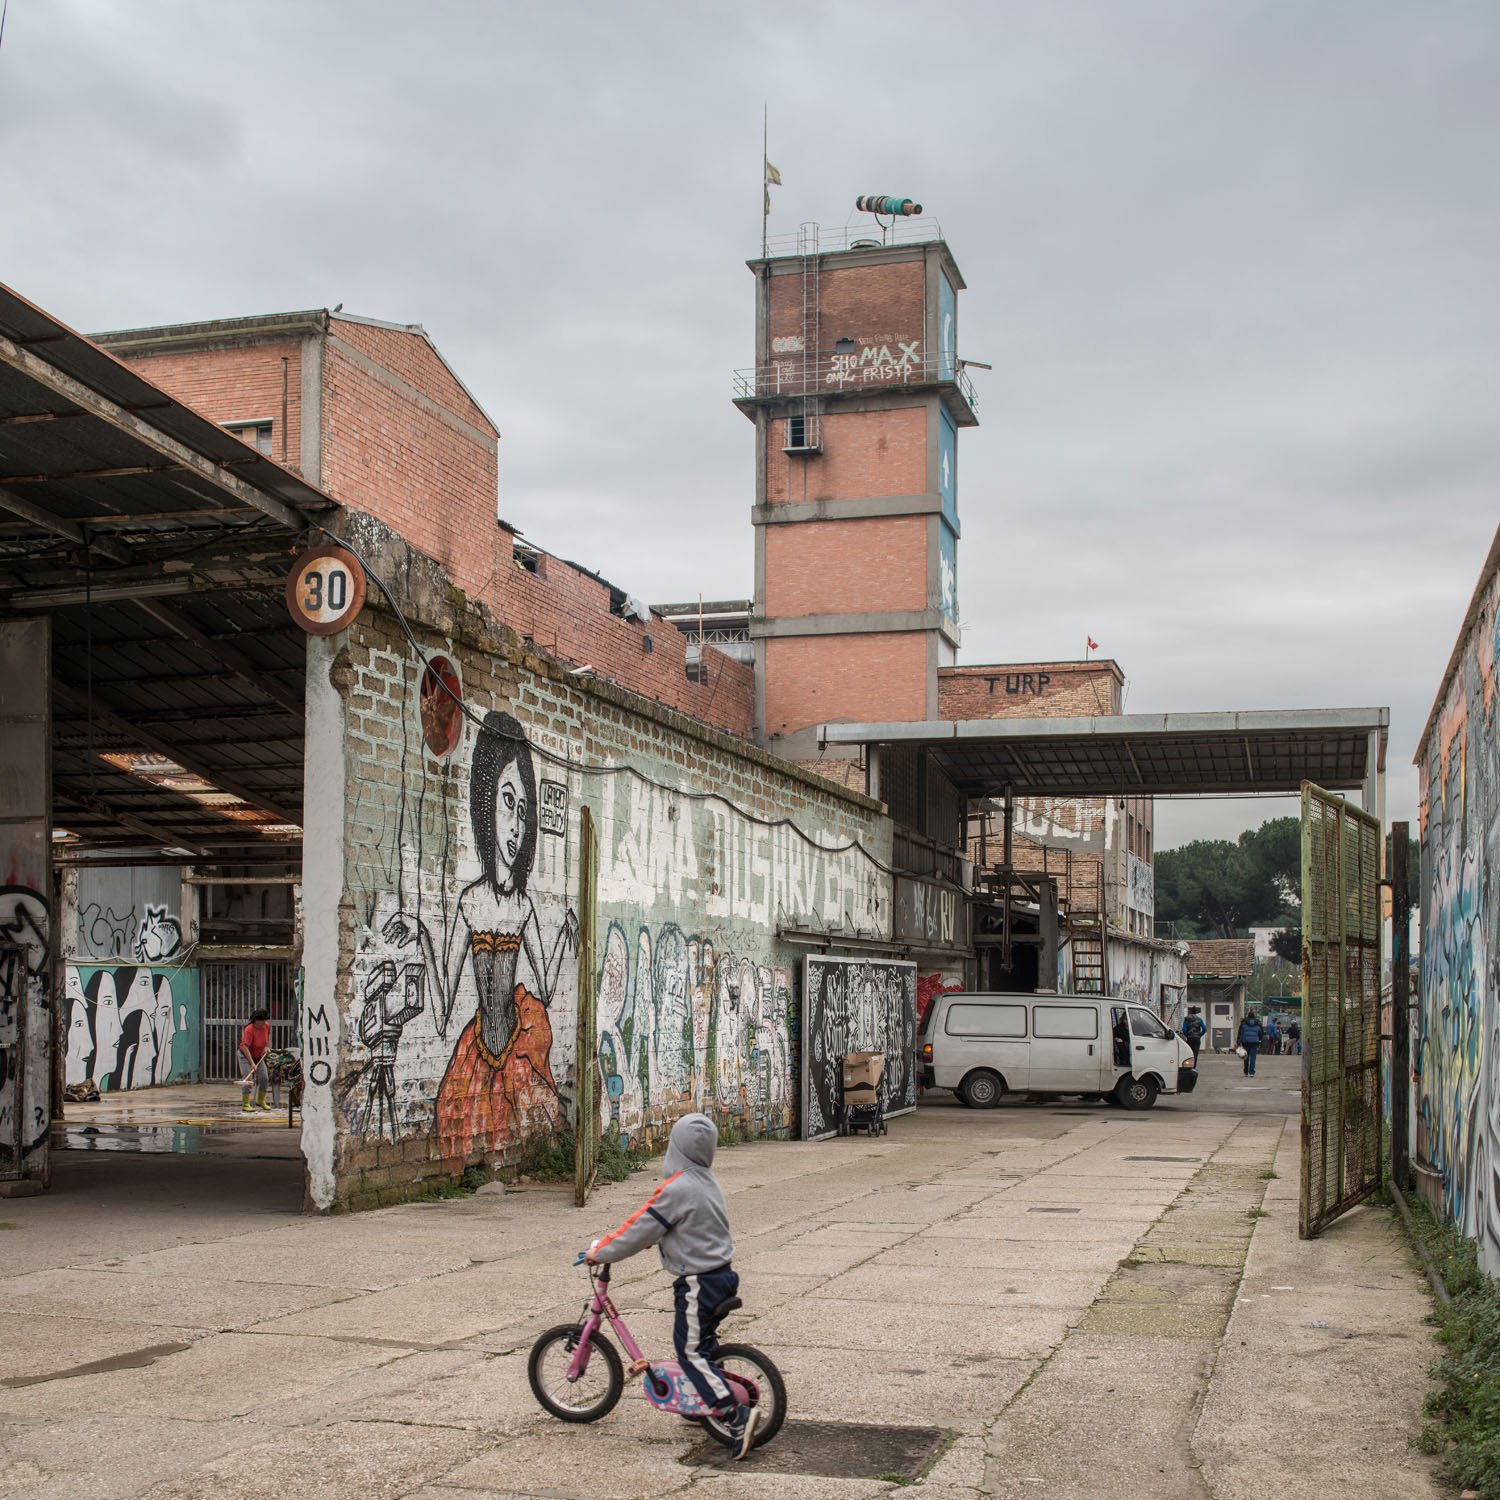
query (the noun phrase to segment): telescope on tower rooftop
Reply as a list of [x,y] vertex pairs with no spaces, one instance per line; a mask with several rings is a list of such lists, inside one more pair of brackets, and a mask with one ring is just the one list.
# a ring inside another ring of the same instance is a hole
[[869,212],[878,216],[899,217],[918,217],[923,212],[922,205],[908,198],[902,198],[889,195],[864,195],[856,198],[856,210],[863,212]]

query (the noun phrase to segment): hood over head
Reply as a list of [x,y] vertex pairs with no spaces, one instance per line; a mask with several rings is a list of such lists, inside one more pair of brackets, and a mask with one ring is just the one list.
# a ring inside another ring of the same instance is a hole
[[717,1126],[706,1114],[695,1112],[680,1117],[673,1125],[663,1166],[663,1175],[670,1175],[691,1165],[706,1169],[711,1168],[715,1155],[718,1138]]

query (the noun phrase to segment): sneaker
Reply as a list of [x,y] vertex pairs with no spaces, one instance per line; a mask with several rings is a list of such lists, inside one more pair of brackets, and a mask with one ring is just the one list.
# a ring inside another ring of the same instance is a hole
[[757,1407],[741,1405],[736,1407],[733,1415],[726,1424],[731,1440],[732,1457],[736,1460],[743,1460],[753,1447],[760,1414]]

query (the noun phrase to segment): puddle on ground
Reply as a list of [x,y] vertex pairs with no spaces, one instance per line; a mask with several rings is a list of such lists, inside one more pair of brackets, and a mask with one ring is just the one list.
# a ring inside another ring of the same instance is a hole
[[53,1125],[50,1143],[55,1150],[103,1151],[164,1154],[194,1154],[206,1149],[211,1131],[201,1127],[175,1124],[108,1124],[90,1125],[63,1123]]

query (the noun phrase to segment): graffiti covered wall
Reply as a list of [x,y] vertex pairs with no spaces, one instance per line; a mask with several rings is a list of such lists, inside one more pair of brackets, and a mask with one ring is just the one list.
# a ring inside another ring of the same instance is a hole
[[181,879],[176,869],[144,866],[78,870],[76,874],[75,911],[69,914],[65,900],[62,938],[64,955],[84,962],[154,964],[177,956],[184,948],[184,925],[181,909]]
[[53,939],[52,913],[50,705],[50,623],[43,618],[0,623],[0,1179],[28,1178],[45,1184],[48,1172],[53,1014],[51,996]]
[[[796,951],[776,934],[785,925],[890,936],[889,825],[874,804],[650,703],[573,673],[435,604],[424,612],[448,628],[419,634],[430,665],[420,662],[394,620],[369,605],[326,669],[327,691],[311,676],[310,726],[335,695],[341,707],[345,813],[339,957],[328,996],[311,966],[302,1008],[310,1130],[303,1132],[315,1203],[359,1202],[476,1161],[514,1160],[535,1143],[571,1130],[578,1067],[598,1069],[602,1124],[630,1144],[657,1142],[681,1112],[702,1108],[746,1134],[790,1134],[797,1109]],[[592,905],[599,1035],[588,1057],[576,1055],[580,919]],[[580,808],[587,804],[598,832],[598,876],[592,892],[580,888]]]
[[1482,1264],[1500,1276],[1500,885],[1500,726],[1496,676],[1500,671],[1500,573],[1492,572],[1481,586],[1452,679],[1429,724],[1417,757],[1421,787],[1421,986],[1419,1038],[1416,1051],[1417,1162],[1426,1169],[1442,1210],[1478,1245]]
[[805,958],[806,1035],[804,1045],[802,1138],[816,1141],[835,1132],[841,1119],[843,1058],[850,1052],[881,1052],[886,1055],[882,1085],[887,1115],[915,1109],[917,1097],[916,1041],[917,965],[903,961],[831,958],[818,955]]

